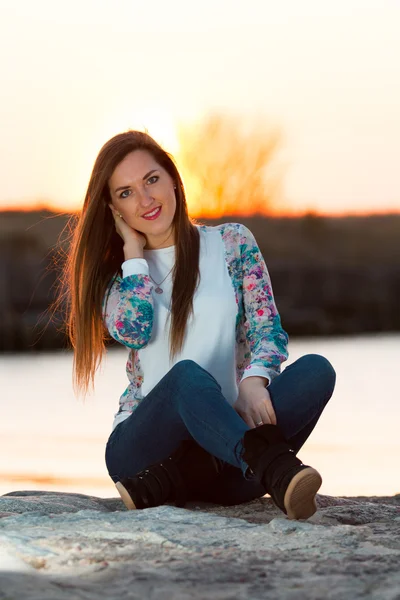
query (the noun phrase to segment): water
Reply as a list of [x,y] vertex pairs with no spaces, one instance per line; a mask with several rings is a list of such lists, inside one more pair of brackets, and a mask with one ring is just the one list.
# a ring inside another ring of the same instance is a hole
[[[75,398],[72,389],[72,354],[68,352],[42,354],[4,355],[0,357],[0,376],[2,417],[0,427],[0,495],[17,490],[41,490],[76,492],[104,497],[118,497],[118,493],[107,472],[104,457],[105,444],[111,431],[113,416],[118,409],[118,398],[127,385],[125,370],[127,351],[122,347],[109,350],[95,381],[95,392],[84,400]],[[289,347],[290,358],[283,366],[287,366],[305,353],[320,353],[329,359],[335,367],[337,378],[335,391],[316,427],[299,453],[300,460],[317,468],[322,473],[323,483],[319,493],[331,495],[391,495],[400,492],[400,394],[399,390],[400,354],[400,334],[359,336],[348,338],[291,340]]]

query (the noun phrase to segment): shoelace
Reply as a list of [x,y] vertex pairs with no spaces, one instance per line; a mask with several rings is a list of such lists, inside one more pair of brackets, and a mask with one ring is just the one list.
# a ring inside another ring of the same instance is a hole
[[181,507],[185,506],[187,499],[187,491],[186,486],[178,469],[174,462],[169,458],[161,463],[149,467],[140,472],[134,477],[124,479],[122,482],[131,496],[136,508],[147,508],[161,505],[169,500],[174,500],[176,506]]

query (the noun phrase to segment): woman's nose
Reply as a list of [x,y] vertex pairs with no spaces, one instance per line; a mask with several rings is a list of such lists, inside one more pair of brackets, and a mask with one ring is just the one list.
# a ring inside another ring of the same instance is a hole
[[137,199],[138,203],[145,208],[153,203],[154,201],[149,191],[145,189],[140,189],[139,191],[138,189]]

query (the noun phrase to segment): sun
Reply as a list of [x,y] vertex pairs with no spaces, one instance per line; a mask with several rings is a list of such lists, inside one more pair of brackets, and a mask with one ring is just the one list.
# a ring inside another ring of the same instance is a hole
[[179,150],[179,142],[176,133],[176,127],[172,113],[167,107],[163,107],[155,106],[147,106],[140,109],[135,109],[134,113],[121,120],[125,122],[124,126],[118,128],[114,130],[114,134],[120,130],[135,129],[141,131],[145,131],[168,152],[175,155]]

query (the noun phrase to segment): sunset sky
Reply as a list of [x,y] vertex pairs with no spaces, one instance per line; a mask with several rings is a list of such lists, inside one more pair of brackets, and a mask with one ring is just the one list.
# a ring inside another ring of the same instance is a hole
[[178,152],[176,125],[218,110],[238,115],[253,115],[279,126],[285,134],[281,160],[286,164],[284,189],[287,205],[295,211],[312,209],[330,214],[400,210],[400,0],[339,0],[335,3],[318,0],[239,0],[202,0],[198,3],[176,0],[80,0],[61,3],[44,0],[22,0],[2,7],[0,16],[1,78],[0,115],[0,144],[1,170],[0,207],[28,206],[40,201],[62,210],[80,208],[95,157],[106,139],[128,128],[145,128],[171,153]]

